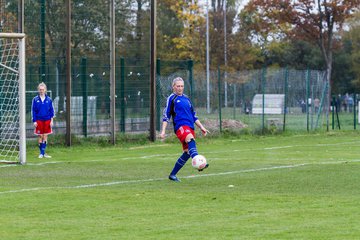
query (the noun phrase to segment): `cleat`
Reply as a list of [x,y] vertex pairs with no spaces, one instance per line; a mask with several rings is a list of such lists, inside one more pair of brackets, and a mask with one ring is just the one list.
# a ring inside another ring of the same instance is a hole
[[204,168],[200,169],[197,170],[200,172],[209,167],[209,164],[206,164]]
[[46,158],[52,158],[50,155],[46,154],[44,154],[43,157]]
[[169,180],[176,182],[180,182],[180,180],[175,176],[177,175],[169,175]]
[[41,154],[37,157],[40,159],[44,157],[45,156]]

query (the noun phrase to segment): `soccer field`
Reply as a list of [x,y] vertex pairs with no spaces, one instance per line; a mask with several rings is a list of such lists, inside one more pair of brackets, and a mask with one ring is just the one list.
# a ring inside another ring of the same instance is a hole
[[97,146],[50,147],[48,151],[52,159],[38,159],[35,144],[29,147],[27,166],[0,165],[0,239],[218,239],[358,239],[360,235],[360,159],[359,155],[360,135],[355,132],[282,136],[246,136],[198,140],[198,151],[207,157],[210,167],[200,174],[192,168],[190,162],[178,173],[181,183],[170,182],[167,177],[180,153],[180,145],[176,142],[159,142],[154,144],[110,147]]

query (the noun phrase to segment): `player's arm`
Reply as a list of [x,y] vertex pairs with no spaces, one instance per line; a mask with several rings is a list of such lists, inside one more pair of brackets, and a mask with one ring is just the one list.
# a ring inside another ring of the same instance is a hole
[[49,114],[51,118],[50,126],[53,127],[53,120],[55,116],[55,114],[52,100],[50,98],[50,104],[49,108],[50,106],[49,113]]
[[168,123],[167,121],[163,121],[162,125],[162,129],[160,135],[161,138],[164,139],[166,135],[166,130]]
[[36,117],[36,113],[35,108],[36,108],[35,106],[36,102],[35,101],[35,97],[32,102],[32,112],[31,110],[32,116],[32,121],[35,128],[37,127]]
[[208,133],[210,132],[204,127],[200,121],[200,120],[197,119],[195,122],[195,124],[199,127],[205,137],[207,134]]
[[205,137],[209,132],[202,124],[198,118],[194,109],[191,103],[191,109],[193,116],[194,123],[195,123],[197,127],[199,127],[202,132]]
[[163,120],[162,127],[160,135],[161,138],[164,139],[166,135],[166,130],[169,120],[170,122],[171,114],[171,99],[170,96],[167,100],[167,104],[163,112]]

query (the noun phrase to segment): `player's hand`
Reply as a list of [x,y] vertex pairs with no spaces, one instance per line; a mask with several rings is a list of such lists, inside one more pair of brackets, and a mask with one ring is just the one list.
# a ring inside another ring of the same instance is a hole
[[165,132],[161,132],[160,134],[160,138],[163,139],[165,139],[166,135],[165,136]]
[[53,127],[53,121],[51,119],[50,126],[51,127]]
[[206,128],[202,128],[204,129],[201,129],[203,135],[205,136],[209,133],[210,133]]
[[35,129],[37,126],[37,122],[34,122],[33,125]]

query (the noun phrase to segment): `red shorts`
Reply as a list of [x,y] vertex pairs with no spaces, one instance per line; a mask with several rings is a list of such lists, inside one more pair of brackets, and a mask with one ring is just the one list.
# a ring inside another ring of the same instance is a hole
[[185,141],[186,137],[190,134],[192,134],[194,137],[195,139],[195,134],[194,130],[187,126],[183,126],[179,128],[176,132],[176,134],[178,138],[182,144],[183,148],[183,150],[188,149],[188,145]]
[[46,121],[41,120],[37,120],[36,123],[37,123],[37,127],[35,129],[34,133],[37,135],[47,134],[51,134],[52,133],[52,129],[50,125],[51,121],[52,120],[44,120]]

